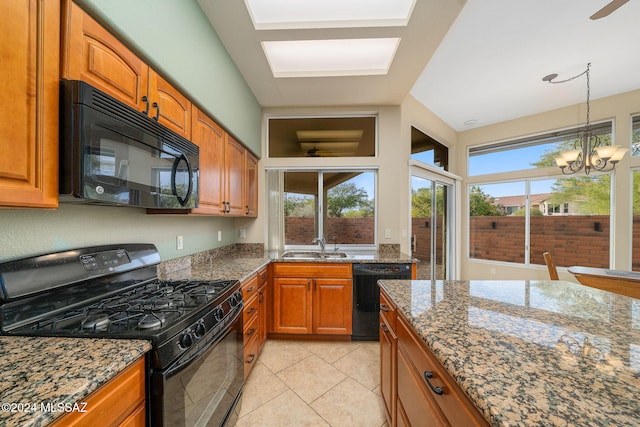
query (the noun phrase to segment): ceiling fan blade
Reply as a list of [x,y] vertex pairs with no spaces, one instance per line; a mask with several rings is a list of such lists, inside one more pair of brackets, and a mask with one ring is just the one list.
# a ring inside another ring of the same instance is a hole
[[589,18],[592,20],[596,20],[607,16],[616,10],[629,1],[630,0],[612,0],[612,1],[594,14]]

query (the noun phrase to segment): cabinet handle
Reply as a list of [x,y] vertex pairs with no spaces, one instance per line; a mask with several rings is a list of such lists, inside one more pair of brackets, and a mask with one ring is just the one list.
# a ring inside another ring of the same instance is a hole
[[254,311],[255,313],[255,307],[251,307],[247,312],[248,315],[249,313],[249,315],[253,313]]
[[249,215],[249,205],[246,205],[245,209],[246,215]]
[[254,286],[250,286],[247,290],[247,292],[252,292],[256,289],[255,288]]
[[438,395],[442,395],[444,393],[442,388],[440,387],[435,387],[431,384],[430,379],[434,377],[433,376],[432,372],[428,371],[424,371],[424,378],[426,382],[430,388],[434,393]]
[[260,275],[261,279],[265,279],[267,278],[267,274],[265,273],[264,273]]
[[308,287],[308,291],[312,290],[311,289],[310,284],[311,286],[311,281],[309,278],[307,282]]
[[255,331],[255,328],[250,328],[247,333],[247,337],[248,337],[252,336]]
[[158,121],[160,113],[160,108],[158,103],[156,102],[155,101],[152,105],[152,107],[156,109],[156,115],[152,118],[156,121]]
[[262,303],[264,300],[264,295],[263,291],[259,291],[259,303]]
[[255,354],[250,354],[248,359],[246,361],[247,364],[251,364],[254,360],[255,358]]
[[142,101],[145,102],[145,107],[144,111],[141,112],[146,115],[147,115],[149,111],[149,100],[147,96],[146,95],[142,97]]
[[385,332],[389,332],[389,330],[386,325],[385,323],[380,323],[380,326],[384,333]]
[[380,303],[380,310],[384,312],[390,312],[391,310],[386,304],[382,303],[381,305]]

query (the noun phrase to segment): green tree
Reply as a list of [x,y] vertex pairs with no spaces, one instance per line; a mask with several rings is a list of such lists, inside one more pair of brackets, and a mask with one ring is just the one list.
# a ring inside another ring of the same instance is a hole
[[286,193],[284,199],[284,212],[285,216],[302,217],[307,217],[315,215],[314,201],[313,197],[307,195]]
[[484,193],[480,187],[476,186],[472,186],[469,193],[470,203],[470,216],[504,216],[504,212],[501,206],[495,204],[493,197]]
[[332,217],[343,217],[346,211],[351,211],[360,209],[373,211],[373,203],[368,198],[368,194],[364,188],[358,188],[353,182],[345,182],[334,187],[328,190],[327,196],[328,214]]
[[431,188],[422,187],[416,190],[412,190],[412,218],[420,218],[431,217],[432,213],[432,193]]

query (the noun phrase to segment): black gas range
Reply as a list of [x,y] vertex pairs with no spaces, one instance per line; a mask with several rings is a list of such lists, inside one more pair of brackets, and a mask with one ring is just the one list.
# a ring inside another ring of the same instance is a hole
[[[76,337],[96,337],[150,340],[153,348],[148,359],[148,396],[150,425],[217,425],[233,422],[232,412],[238,405],[242,387],[242,295],[237,280],[196,280],[162,281],[157,278],[157,266],[160,262],[159,253],[152,244],[120,244],[122,245],[87,247],[0,263],[0,333],[4,335]],[[214,401],[222,405],[216,412],[211,406]],[[195,390],[206,390],[199,396],[193,396]],[[203,365],[207,366],[206,379],[202,370]],[[185,398],[176,400],[176,393]]]

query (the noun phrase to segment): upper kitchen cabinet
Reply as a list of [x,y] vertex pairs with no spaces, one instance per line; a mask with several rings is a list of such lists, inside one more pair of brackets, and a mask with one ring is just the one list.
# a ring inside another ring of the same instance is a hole
[[0,206],[11,207],[58,207],[58,136],[60,5],[59,0],[0,1],[0,13],[3,17],[3,23],[0,27],[0,55],[2,66],[2,78],[0,82],[0,153]]
[[193,123],[192,134],[193,142],[199,146],[199,177],[200,181],[199,190],[199,207],[192,209],[190,213],[215,215],[222,214],[225,209],[223,197],[224,173],[224,155],[225,133],[216,123],[194,106],[192,111]]
[[245,204],[246,198],[244,194],[245,186],[245,153],[246,149],[229,134],[225,134],[226,138],[225,147],[225,170],[224,197],[225,213],[234,216],[244,216],[246,211]]
[[245,154],[245,188],[244,195],[246,199],[245,202],[245,212],[246,216],[257,217],[258,213],[257,209],[258,203],[258,179],[257,175],[258,171],[258,159],[250,152],[246,149]]
[[69,79],[85,81],[136,109],[148,115],[185,138],[190,139],[191,133],[191,102],[159,75],[108,31],[70,0],[64,2],[63,24],[62,77]]

